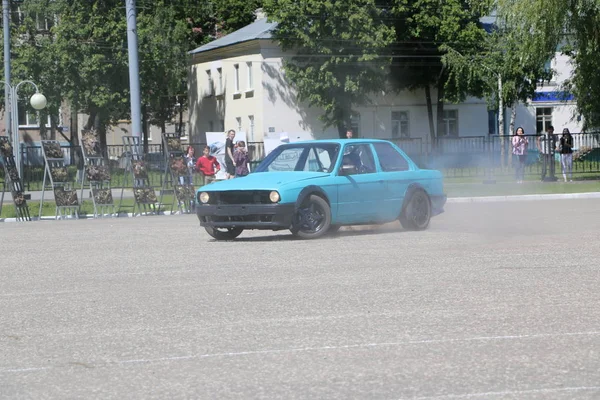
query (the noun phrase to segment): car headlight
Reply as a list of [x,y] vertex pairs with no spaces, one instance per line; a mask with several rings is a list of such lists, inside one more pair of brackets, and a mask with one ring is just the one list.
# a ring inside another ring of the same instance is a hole
[[201,192],[199,196],[198,197],[200,202],[205,204],[209,202],[210,198],[210,197],[209,193],[205,192]]
[[280,197],[279,193],[276,191],[271,191],[269,195],[269,198],[272,203],[276,203],[280,201],[281,198]]

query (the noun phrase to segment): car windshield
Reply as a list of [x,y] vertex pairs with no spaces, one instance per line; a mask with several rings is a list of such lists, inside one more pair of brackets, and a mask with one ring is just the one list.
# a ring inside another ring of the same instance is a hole
[[289,171],[300,171],[323,172],[328,173],[333,170],[338,154],[340,146],[335,143],[311,143],[309,144],[292,144],[280,146],[270,153],[261,164],[257,167],[256,172]]

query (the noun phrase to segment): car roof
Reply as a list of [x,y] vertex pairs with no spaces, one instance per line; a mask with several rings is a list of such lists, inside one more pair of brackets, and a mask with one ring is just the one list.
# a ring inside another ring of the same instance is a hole
[[356,143],[392,143],[387,140],[378,139],[364,138],[354,138],[352,139],[320,139],[300,141],[288,143],[284,144],[302,144],[325,143],[333,143],[337,144]]

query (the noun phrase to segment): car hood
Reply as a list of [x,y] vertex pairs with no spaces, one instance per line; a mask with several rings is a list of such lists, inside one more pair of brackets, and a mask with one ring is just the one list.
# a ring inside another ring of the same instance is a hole
[[198,190],[214,191],[219,190],[275,190],[285,185],[296,182],[323,177],[329,175],[328,173],[318,172],[310,172],[292,171],[290,172],[264,172],[252,173],[244,177],[216,182],[202,187]]

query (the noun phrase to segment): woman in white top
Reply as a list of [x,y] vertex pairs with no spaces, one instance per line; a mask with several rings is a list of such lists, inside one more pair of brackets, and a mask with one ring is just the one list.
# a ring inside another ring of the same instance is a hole
[[516,159],[515,175],[516,179],[519,184],[523,182],[524,178],[525,162],[526,162],[528,146],[528,140],[525,136],[523,127],[518,127],[512,139],[512,154],[516,156],[517,160]]

